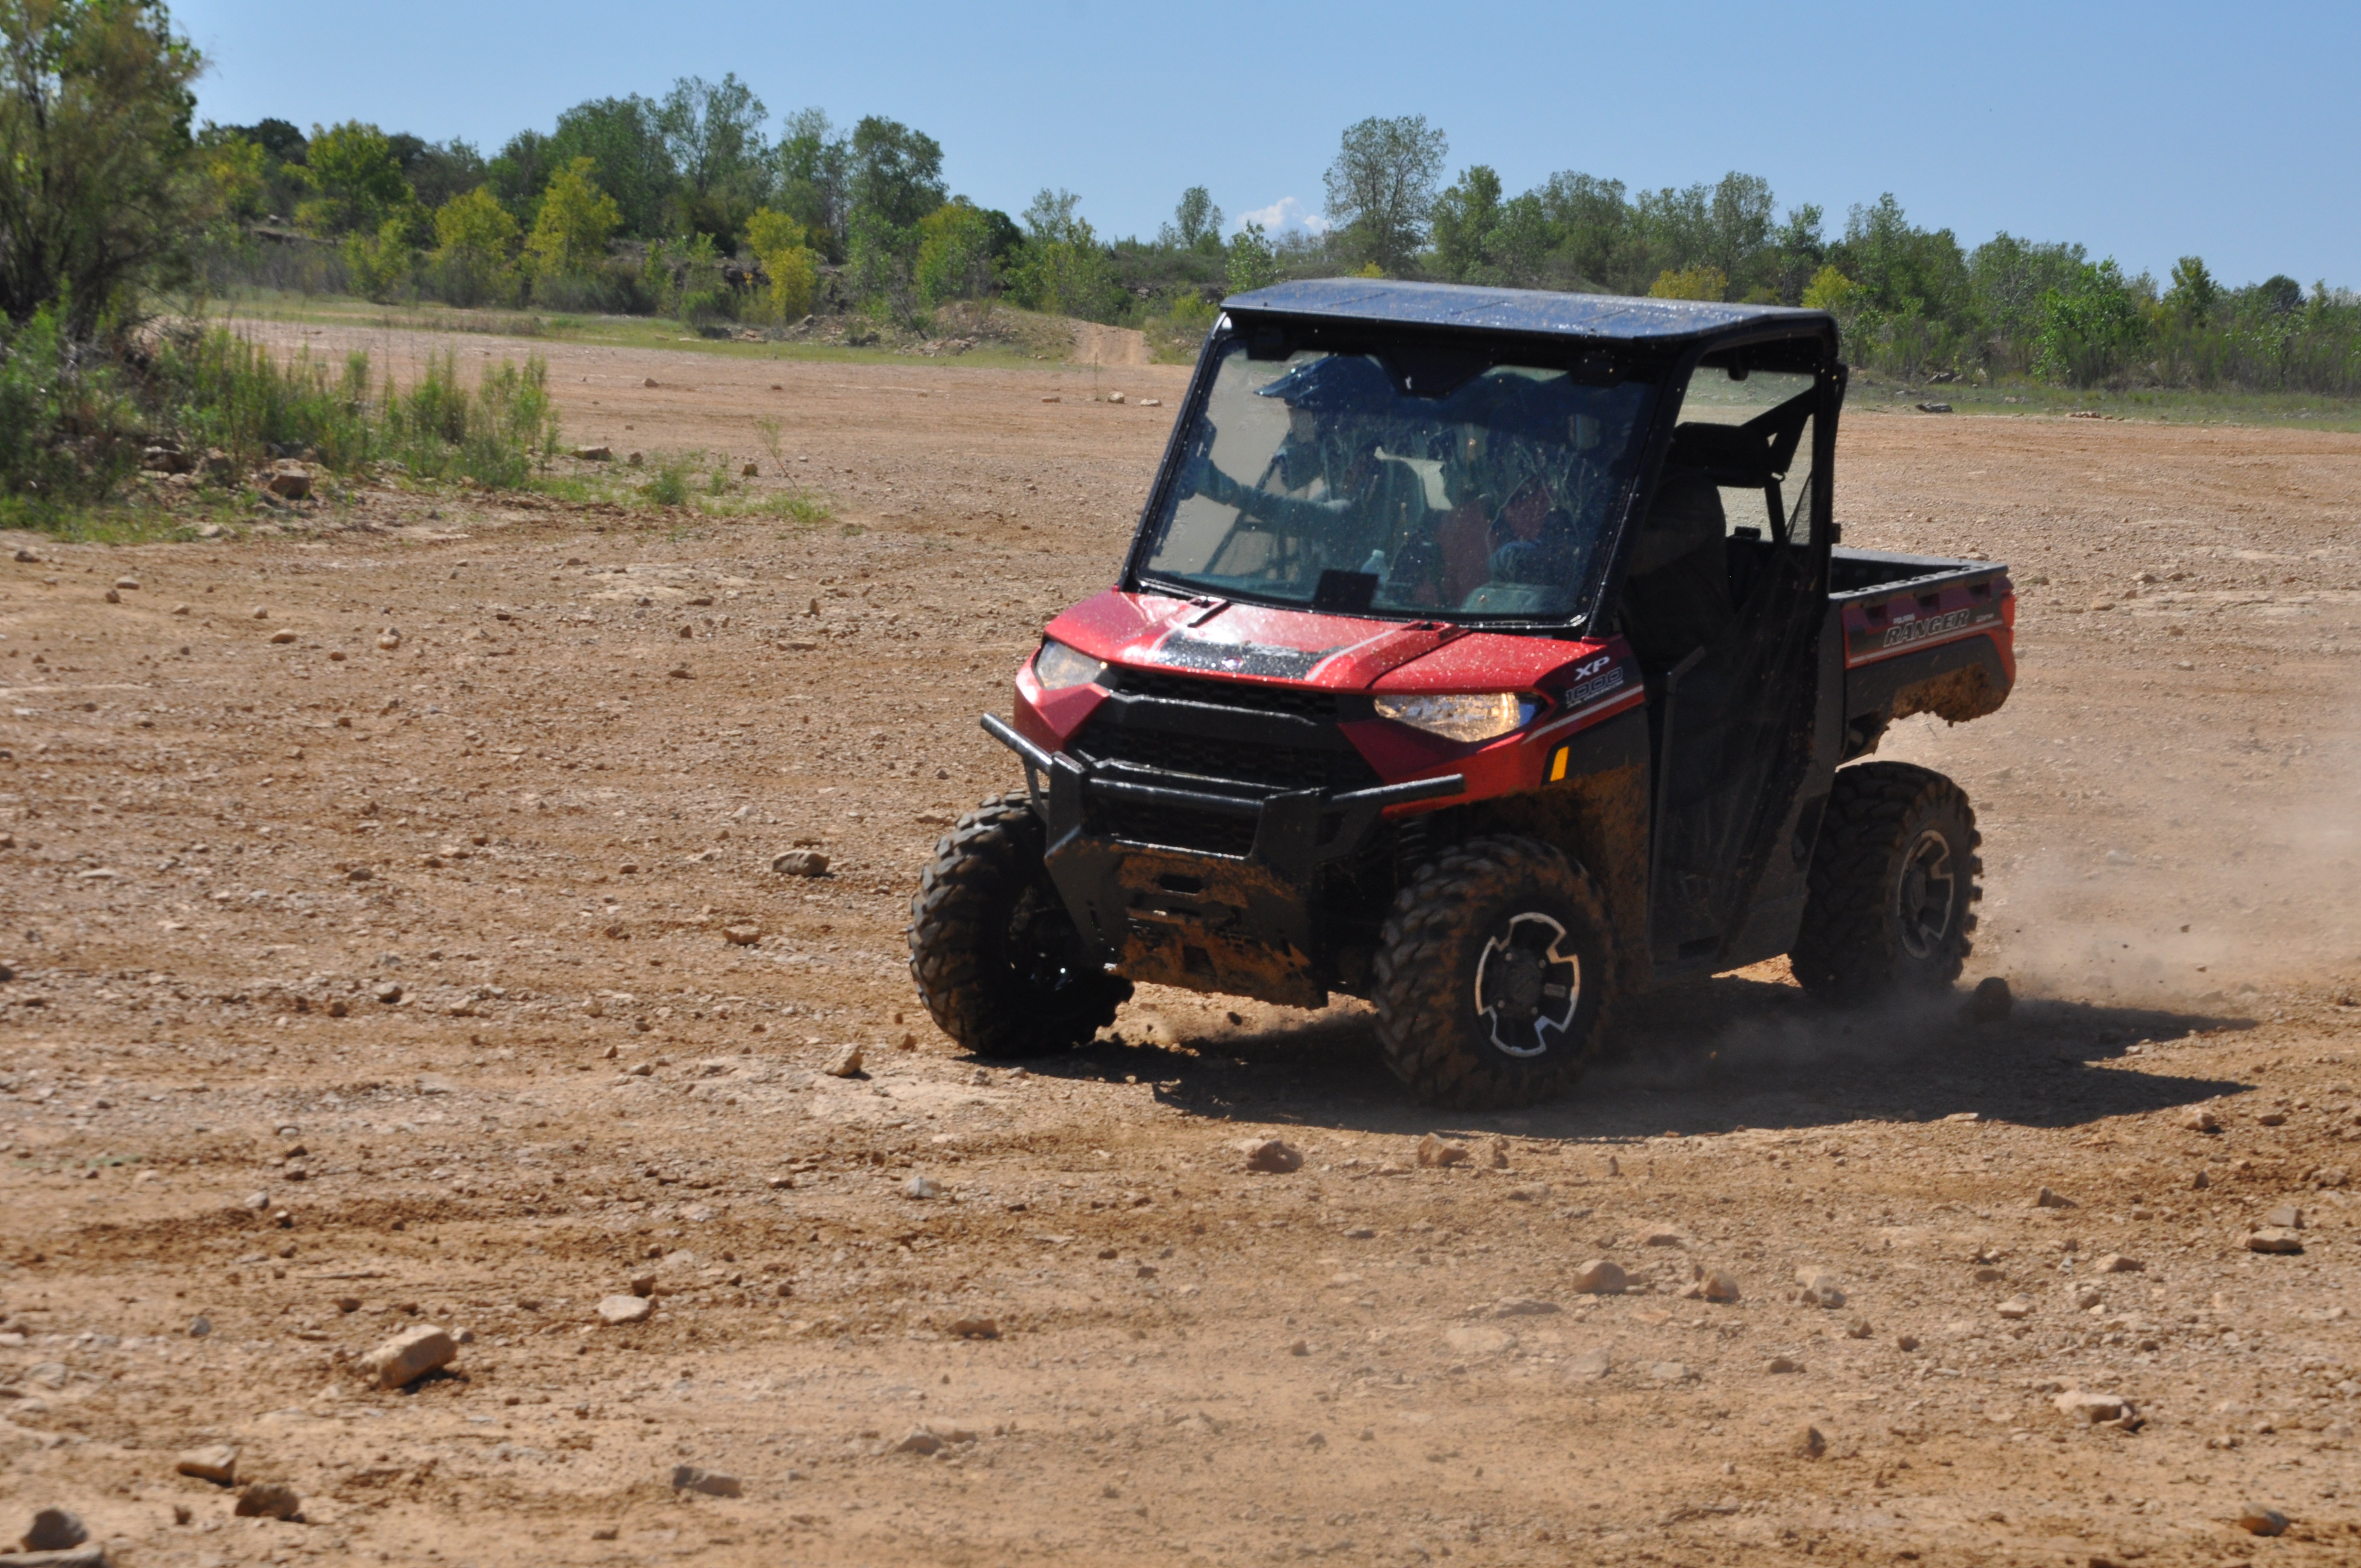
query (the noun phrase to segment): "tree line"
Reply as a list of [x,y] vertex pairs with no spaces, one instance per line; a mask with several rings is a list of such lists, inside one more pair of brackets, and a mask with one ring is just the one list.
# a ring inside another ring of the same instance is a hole
[[192,125],[190,86],[202,64],[158,0],[0,0],[12,74],[0,99],[0,301],[16,322],[46,301],[65,300],[85,331],[136,291],[179,283],[332,288],[378,298],[674,314],[690,322],[791,324],[812,313],[853,313],[912,326],[954,301],[1005,299],[1035,310],[1148,327],[1179,351],[1204,332],[1223,294],[1287,278],[1357,273],[1447,281],[1813,306],[1838,315],[1851,361],[1907,375],[2022,376],[2076,386],[2143,384],[2361,392],[2361,296],[2282,276],[2233,287],[2191,255],[2161,280],[2069,243],[1999,234],[1976,246],[1911,218],[1890,193],[1851,207],[1839,224],[1810,203],[1782,208],[1765,179],[1735,170],[1715,181],[1653,190],[1569,170],[1513,194],[1488,164],[1452,165],[1446,134],[1422,115],[1367,118],[1343,130],[1323,181],[1325,229],[1273,236],[1251,221],[1230,225],[1204,186],[1189,189],[1154,236],[1098,235],[1073,192],[1046,188],[1015,217],[950,190],[941,144],[921,129],[876,115],[840,127],[817,108],[775,116],[747,82],[684,78],[661,95],[591,98],[486,152],[354,120],[328,126]]

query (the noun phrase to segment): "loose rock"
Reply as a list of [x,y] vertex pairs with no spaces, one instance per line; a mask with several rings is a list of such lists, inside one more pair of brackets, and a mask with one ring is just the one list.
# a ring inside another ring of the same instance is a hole
[[992,1340],[1000,1338],[1001,1332],[996,1321],[989,1317],[967,1317],[953,1321],[950,1332],[959,1338]]
[[923,1426],[913,1430],[895,1445],[894,1452],[921,1455],[931,1455],[942,1450],[946,1445],[942,1438]]
[[671,1486],[677,1492],[683,1491],[715,1497],[743,1497],[742,1482],[735,1475],[684,1464],[675,1465],[671,1475]]
[[2254,1535],[2270,1537],[2281,1536],[2289,1527],[2290,1521],[2287,1516],[2276,1509],[2255,1503],[2247,1503],[2242,1507],[2236,1522],[2240,1528]]
[[236,1517],[269,1518],[287,1522],[299,1519],[302,1511],[302,1499],[294,1488],[284,1482],[258,1482],[247,1485],[239,1496],[234,1510]]
[[2022,1295],[2006,1299],[1999,1304],[1996,1310],[1999,1315],[2007,1320],[2017,1321],[2029,1317],[2034,1310],[2033,1303]]
[[1422,1168],[1444,1168],[1469,1162],[1472,1158],[1472,1152],[1466,1145],[1447,1141],[1430,1132],[1417,1146],[1416,1155],[1417,1164]]
[[770,868],[776,873],[806,877],[817,877],[826,873],[829,864],[829,856],[817,850],[796,850],[782,853],[773,859]]
[[2183,1129],[2202,1134],[2215,1134],[2220,1132],[2222,1124],[2214,1113],[2202,1107],[2190,1107],[2181,1113],[2178,1123]]
[[2055,1396],[2053,1404],[2059,1413],[2071,1420],[2089,1424],[2119,1421],[2137,1415],[2131,1400],[2119,1396],[2076,1390],[2070,1390]]
[[1511,1297],[1503,1299],[1492,1308],[1492,1316],[1499,1317],[1541,1316],[1558,1313],[1561,1310],[1556,1303],[1541,1299]]
[[862,1046],[856,1043],[842,1048],[836,1057],[823,1070],[829,1076],[844,1080],[862,1076],[863,1057]]
[[2273,1227],[2293,1230],[2302,1229],[2304,1225],[2304,1213],[2300,1208],[2292,1204],[2284,1204],[2270,1210],[2265,1218],[2265,1224]]
[[422,1325],[392,1337],[369,1353],[362,1364],[379,1388],[398,1389],[455,1360],[458,1346],[448,1332],[436,1325]]
[[1801,1457],[1815,1459],[1822,1458],[1828,1451],[1828,1442],[1824,1434],[1815,1426],[1806,1425],[1790,1444],[1794,1452]]
[[2006,1022],[2013,1013],[2014,998],[2007,981],[1994,975],[1981,981],[1960,1009],[1960,1016],[1970,1024],[1993,1025]]
[[229,1445],[218,1445],[182,1453],[176,1461],[175,1469],[177,1474],[226,1486],[234,1484],[238,1450]]
[[653,1311],[653,1302],[651,1298],[619,1294],[602,1298],[595,1309],[605,1323],[615,1326],[642,1322],[648,1320]]
[[1741,1288],[1735,1277],[1727,1271],[1717,1270],[1708,1272],[1699,1283],[1699,1295],[1707,1301],[1724,1304],[1737,1302],[1741,1298]]
[[22,1539],[22,1547],[27,1552],[60,1552],[79,1546],[89,1539],[89,1531],[82,1519],[75,1514],[63,1508],[51,1507],[38,1510]]
[[906,1185],[905,1195],[914,1200],[929,1200],[941,1195],[941,1186],[932,1179],[923,1175],[913,1175]]
[[1807,1266],[1797,1269],[1795,1278],[1800,1288],[1797,1299],[1805,1304],[1829,1309],[1843,1307],[1847,1299],[1834,1274],[1825,1269]]
[[1804,1369],[1802,1364],[1787,1356],[1781,1355],[1771,1358],[1764,1367],[1768,1374],[1780,1375],[1801,1373]]
[[1249,1171],[1272,1174],[1287,1174],[1299,1170],[1304,1162],[1302,1154],[1281,1139],[1244,1139],[1234,1146],[1242,1157],[1245,1168]]
[[2060,1210],[2080,1207],[2077,1202],[2058,1193],[2047,1186],[2042,1186],[2033,1201],[2033,1207],[2044,1209]]
[[1605,1377],[1612,1368],[1609,1352],[1603,1348],[1594,1347],[1576,1353],[1563,1364],[1563,1375],[1570,1379],[1585,1380]]
[[752,926],[735,926],[725,928],[724,937],[730,945],[742,946],[752,946],[760,942],[763,934],[760,927]]
[[1609,1260],[1595,1259],[1587,1262],[1577,1269],[1571,1282],[1571,1288],[1581,1293],[1611,1295],[1623,1293],[1628,1286],[1628,1277],[1620,1266]]
[[2296,1230],[2281,1227],[2266,1227],[2249,1234],[2245,1242],[2247,1250],[2260,1254],[2285,1255],[2301,1255],[2304,1250],[2302,1239]]
[[2142,1261],[2119,1254],[2107,1254],[2100,1257],[2094,1266],[2095,1271],[2102,1274],[2114,1274],[2142,1272],[2146,1266]]
[[298,632],[289,629],[280,629],[273,632],[268,640],[269,643],[276,645],[291,644],[298,641]]

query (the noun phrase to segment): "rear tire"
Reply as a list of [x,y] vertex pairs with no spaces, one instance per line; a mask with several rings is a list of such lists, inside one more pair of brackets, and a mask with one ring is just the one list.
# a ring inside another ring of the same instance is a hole
[[908,937],[911,973],[928,1013],[946,1035],[974,1054],[1000,1058],[1063,1051],[1089,1040],[1132,994],[1130,982],[1109,974],[1090,958],[1043,863],[1046,832],[1021,789],[987,803],[963,817],[939,842],[912,903]]
[[1807,901],[1790,960],[1796,980],[1807,992],[1825,1001],[1853,1004],[1893,991],[1938,991],[1956,981],[1971,950],[1982,866],[1973,811],[1963,791],[1938,773],[1899,762],[1869,762],[1836,774],[1811,865]]
[[1525,1105],[1555,1095],[1573,1082],[1597,1054],[1612,989],[1610,927],[1603,900],[1588,877],[1554,848],[1524,838],[1499,836],[1470,839],[1419,871],[1396,896],[1375,964],[1378,1042],[1388,1066],[1422,1102],[1458,1109],[1493,1109]]

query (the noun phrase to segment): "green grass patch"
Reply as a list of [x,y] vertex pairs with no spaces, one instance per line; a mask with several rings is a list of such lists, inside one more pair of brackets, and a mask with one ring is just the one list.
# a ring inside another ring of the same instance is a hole
[[2065,417],[2081,411],[2119,419],[2176,423],[2295,427],[2344,432],[2361,431],[2361,401],[2313,394],[2191,389],[2077,389],[2015,378],[1987,384],[1958,382],[1938,385],[1872,372],[1854,372],[1846,394],[1847,411],[1915,411],[1919,402],[1949,403],[1957,414],[2007,414]]
[[[430,304],[396,308],[353,298],[257,290],[237,291],[223,300],[221,307],[236,319],[258,322],[342,326],[376,331],[469,332],[603,346],[697,353],[734,359],[909,365],[917,356],[882,345],[861,346],[792,340],[749,342],[734,338],[712,338],[686,331],[679,322],[659,317],[555,313],[549,314],[486,308],[474,309]],[[963,353],[936,362],[1000,368],[1039,365],[1045,356],[1015,345],[986,340]],[[1011,307],[995,306],[1014,315],[1030,316]],[[1047,343],[1053,334],[1034,333]]]

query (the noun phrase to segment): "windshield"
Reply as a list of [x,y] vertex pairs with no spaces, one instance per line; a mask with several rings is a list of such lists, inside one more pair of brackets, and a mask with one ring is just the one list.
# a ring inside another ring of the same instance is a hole
[[1253,360],[1239,343],[1222,356],[1163,515],[1154,521],[1144,572],[1180,586],[1334,611],[1538,619],[1565,618],[1631,486],[1652,388],[1640,380],[1588,381],[1563,367],[1494,364],[1433,398],[1409,392],[1378,356],[1302,350],[1283,360]]

